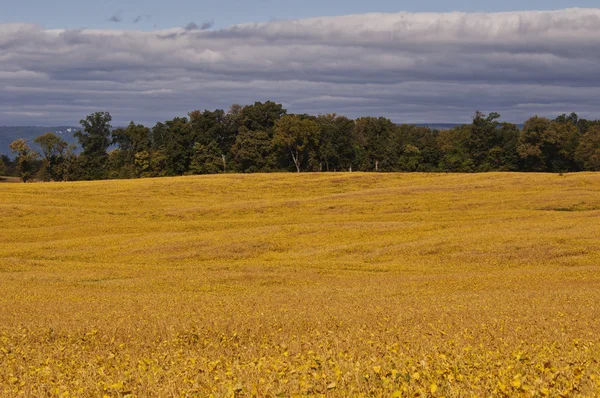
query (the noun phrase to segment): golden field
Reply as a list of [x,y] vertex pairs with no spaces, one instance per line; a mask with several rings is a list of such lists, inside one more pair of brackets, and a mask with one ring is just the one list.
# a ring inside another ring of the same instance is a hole
[[600,174],[352,174],[315,174],[227,175],[138,180],[65,183],[0,184],[0,396],[225,396],[430,396],[434,397],[503,396],[600,396]]

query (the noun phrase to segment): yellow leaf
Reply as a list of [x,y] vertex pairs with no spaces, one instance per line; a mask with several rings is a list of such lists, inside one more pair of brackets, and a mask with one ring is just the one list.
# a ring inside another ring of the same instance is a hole
[[499,389],[501,392],[506,392],[506,385],[505,385],[499,381],[498,382],[497,384]]
[[379,374],[381,371],[381,366],[374,366],[373,369],[375,372],[375,373]]
[[431,393],[434,394],[435,394],[438,388],[436,384],[431,384],[430,389]]
[[417,372],[413,374],[412,377],[413,379],[418,380],[420,379],[420,376],[418,372]]

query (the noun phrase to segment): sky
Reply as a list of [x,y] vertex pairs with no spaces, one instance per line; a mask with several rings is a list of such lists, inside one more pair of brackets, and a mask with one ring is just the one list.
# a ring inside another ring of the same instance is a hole
[[72,125],[92,111],[110,111],[115,124],[122,125],[132,120],[150,125],[198,109],[228,108],[232,104],[271,100],[282,103],[290,112],[335,113],[356,117],[369,115],[388,117],[399,123],[467,122],[476,110],[501,113],[505,121],[521,122],[535,114],[551,117],[576,110],[583,117],[600,118],[600,78],[597,73],[600,57],[600,10],[597,1],[504,1],[500,2],[423,0],[419,1],[293,0],[148,1],[132,0],[80,1],[3,0],[0,21],[0,125]]
[[538,10],[554,10],[574,7],[585,8],[599,7],[599,0],[579,0],[574,4],[573,0],[514,0],[492,1],[470,0],[421,0],[417,1],[379,0],[192,0],[106,0],[100,1],[78,0],[1,0],[6,6],[0,16],[0,22],[26,22],[38,24],[50,29],[109,28],[142,29],[146,30],[171,28],[184,26],[191,22],[199,24],[206,21],[214,21],[214,28],[224,28],[235,24],[272,21],[278,19],[290,19],[370,13],[372,12],[391,13],[403,11],[416,12],[449,12],[453,11],[474,12],[496,12]]

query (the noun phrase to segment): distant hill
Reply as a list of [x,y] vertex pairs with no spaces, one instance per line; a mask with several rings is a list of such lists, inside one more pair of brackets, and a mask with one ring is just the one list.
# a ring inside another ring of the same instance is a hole
[[416,126],[423,127],[427,127],[433,130],[446,130],[451,129],[458,126],[460,126],[463,124],[453,123],[419,123],[421,124],[416,124]]
[[12,157],[12,155],[9,147],[10,143],[17,139],[22,138],[27,140],[34,146],[36,145],[30,142],[38,136],[47,132],[54,132],[66,141],[70,143],[77,143],[76,138],[72,135],[80,128],[71,126],[56,126],[52,127],[32,126],[0,126],[0,154],[4,154]]
[[[461,126],[467,124],[467,125],[471,123],[419,123],[421,124],[416,124],[416,126],[425,127],[427,127],[433,130],[447,130],[451,129],[455,127]],[[518,124],[517,122],[516,126],[520,129],[524,128],[523,127],[523,124]]]

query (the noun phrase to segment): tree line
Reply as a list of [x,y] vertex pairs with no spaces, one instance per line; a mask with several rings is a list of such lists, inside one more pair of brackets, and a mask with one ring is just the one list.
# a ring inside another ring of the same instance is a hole
[[500,122],[500,114],[475,112],[471,123],[444,130],[412,125],[399,125],[384,117],[364,117],[352,119],[334,114],[317,115],[288,114],[281,104],[269,101],[246,106],[234,105],[227,111],[221,109],[190,112],[187,117],[179,117],[157,124],[151,128],[132,122],[126,127],[113,129],[109,112],[96,112],[81,120],[81,130],[75,133],[79,146],[69,144],[53,132],[43,134],[33,140],[40,150],[34,150],[26,140],[18,139],[9,146],[16,157],[12,159],[5,155],[0,157],[0,172],[18,174],[22,180],[63,181],[153,177],[198,174],[271,172],[286,171],[304,172],[366,171],[373,172],[472,172],[505,171],[560,172],[600,170],[600,121],[580,119],[575,113],[561,115],[554,119],[536,116],[527,120],[521,129],[514,123]]

